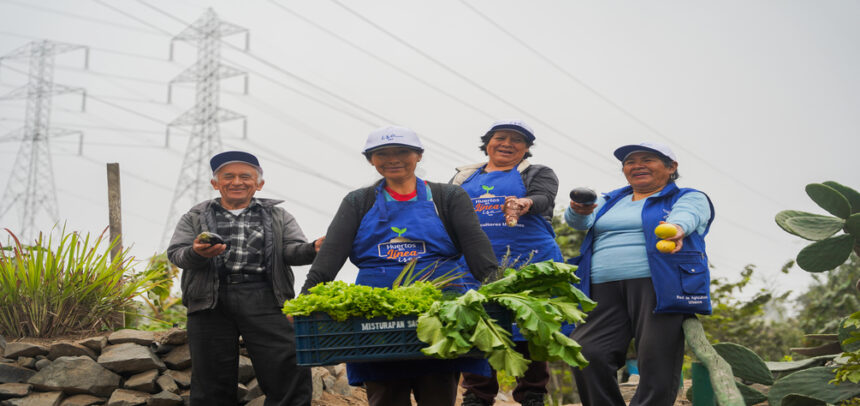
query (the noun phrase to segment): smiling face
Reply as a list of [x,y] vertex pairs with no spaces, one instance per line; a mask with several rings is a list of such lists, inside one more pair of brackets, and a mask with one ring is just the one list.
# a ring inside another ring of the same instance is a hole
[[622,170],[628,182],[636,193],[652,193],[660,190],[668,184],[670,177],[677,169],[677,162],[673,162],[668,168],[657,154],[642,151],[632,153],[625,158],[623,162]]
[[525,155],[529,150],[525,137],[517,132],[506,130],[500,130],[495,132],[486,145],[486,151],[491,165],[496,168],[501,169],[508,169],[514,167],[523,160]]
[[219,191],[222,199],[221,202],[223,208],[230,210],[240,209],[248,206],[255,193],[263,188],[264,181],[259,179],[259,175],[257,171],[253,166],[243,163],[235,163],[227,164],[220,168],[216,174],[216,179],[210,180],[214,189]]
[[383,176],[388,182],[399,183],[409,180],[415,177],[415,171],[417,164],[422,158],[422,154],[413,149],[405,147],[394,146],[379,149],[372,152],[370,159],[371,164],[375,167],[379,174]]

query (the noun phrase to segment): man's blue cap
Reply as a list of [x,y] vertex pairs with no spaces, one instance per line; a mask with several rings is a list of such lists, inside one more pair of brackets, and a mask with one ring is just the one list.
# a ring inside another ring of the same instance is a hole
[[534,142],[535,138],[533,130],[524,122],[520,120],[501,120],[495,122],[486,134],[488,135],[500,130],[508,130],[513,131],[522,135],[530,142]]
[[255,167],[260,173],[261,176],[263,172],[256,156],[243,151],[227,151],[215,155],[210,160],[210,165],[214,175],[222,166],[232,163],[244,163]]

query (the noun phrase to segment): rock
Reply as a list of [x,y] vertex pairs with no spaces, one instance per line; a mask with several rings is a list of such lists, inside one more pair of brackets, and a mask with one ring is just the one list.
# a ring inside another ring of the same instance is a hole
[[191,383],[191,369],[189,368],[181,371],[173,370],[168,370],[163,373],[168,376],[174,380],[176,384],[182,388],[186,388],[190,387]]
[[24,368],[35,369],[36,359],[36,358],[29,357],[25,357],[21,356],[23,357],[18,357],[16,364],[19,366]]
[[28,382],[38,389],[44,391],[60,390],[70,394],[91,394],[99,396],[109,396],[112,391],[119,387],[121,377],[98,364],[88,357],[84,356],[76,357],[60,357],[48,366],[31,377]]
[[184,329],[176,328],[172,328],[166,332],[160,341],[161,344],[174,345],[181,345],[187,343],[187,331]]
[[170,376],[164,375],[160,375],[156,380],[157,384],[162,391],[166,391],[174,393],[179,393],[179,388],[175,381]]
[[238,382],[237,387],[237,402],[241,402],[246,396],[248,394],[248,390],[246,386]]
[[238,378],[239,382],[246,383],[256,376],[255,374],[251,360],[248,357],[239,355],[239,359],[238,374]]
[[259,384],[256,378],[254,378],[246,385],[247,389],[247,394],[239,401],[244,402],[248,402],[259,397],[263,395],[262,389],[259,386]]
[[180,396],[174,393],[166,391],[162,391],[152,396],[147,402],[147,406],[168,406],[181,405],[183,402],[183,398]]
[[97,353],[101,353],[102,349],[107,345],[107,337],[103,336],[97,336],[99,337],[94,337],[82,339],[77,341],[76,343],[84,346],[92,350]]
[[123,387],[127,389],[149,393],[156,393],[156,380],[159,375],[158,369],[153,369],[129,377],[123,385]]
[[88,356],[94,360],[98,357],[95,352],[86,346],[69,342],[58,342],[51,345],[48,351],[47,358],[52,361],[62,356]]
[[11,399],[4,401],[4,406],[59,406],[64,392],[34,392],[27,396],[22,398]]
[[39,360],[35,362],[35,368],[36,370],[40,370],[46,367],[51,364],[51,360],[47,359],[48,358],[44,358]]
[[16,359],[19,357],[35,357],[38,355],[46,355],[48,351],[47,347],[37,344],[22,342],[13,342],[6,345],[4,356],[5,358]]
[[157,342],[153,342],[155,343],[150,344],[150,349],[156,354],[160,356],[165,354],[168,353],[173,350],[176,346],[167,344],[162,344]]
[[153,332],[147,331],[128,329],[121,329],[110,334],[107,339],[110,344],[134,343],[141,345],[148,346],[155,341],[155,336]]
[[171,369],[185,369],[191,366],[191,356],[188,344],[184,344],[176,347],[164,356],[163,359],[164,363]]
[[245,406],[264,406],[265,402],[265,396],[261,396],[247,403]]
[[5,383],[0,385],[0,399],[4,399],[24,397],[30,393],[32,385],[23,383]]
[[69,397],[63,400],[60,406],[83,406],[100,405],[104,404],[107,399],[86,394],[78,394]]
[[145,405],[152,395],[146,393],[124,389],[116,389],[111,395],[106,405],[109,406],[132,406]]
[[326,384],[326,391],[333,393],[338,394],[345,396],[351,396],[353,393],[353,387],[349,385],[348,378],[344,375],[336,377],[332,385]]
[[4,364],[0,364],[0,383],[24,383],[34,375],[37,372],[30,369],[23,368],[13,364]]
[[106,368],[121,373],[135,373],[153,369],[163,370],[166,368],[164,364],[151,350],[147,344],[146,346],[132,343],[124,343],[105,347],[97,362]]
[[0,357],[5,357],[5,352],[6,344],[7,344],[4,337],[1,334],[0,336]]
[[324,389],[324,377],[331,375],[326,368],[314,367],[316,368],[312,368],[312,400],[318,400],[322,396]]
[[190,405],[190,389],[187,389],[182,391],[181,392],[179,395],[182,397],[184,405]]

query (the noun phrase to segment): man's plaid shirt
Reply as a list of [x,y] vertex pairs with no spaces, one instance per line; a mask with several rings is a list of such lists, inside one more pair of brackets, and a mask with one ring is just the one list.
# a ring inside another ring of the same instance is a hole
[[229,242],[229,249],[219,256],[228,273],[262,274],[265,272],[264,265],[264,236],[262,207],[256,199],[252,199],[248,207],[238,215],[234,215],[220,205],[216,205],[215,216],[217,227],[217,232]]

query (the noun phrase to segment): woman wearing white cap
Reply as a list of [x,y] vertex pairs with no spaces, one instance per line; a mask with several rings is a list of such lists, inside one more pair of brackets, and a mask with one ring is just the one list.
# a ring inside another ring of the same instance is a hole
[[[468,196],[460,187],[424,181],[415,176],[415,169],[423,154],[423,146],[414,131],[400,127],[387,127],[372,132],[368,137],[363,154],[383,177],[372,186],[355,190],[346,196],[328,230],[328,234],[310,270],[303,288],[303,292],[319,283],[333,280],[348,257],[360,269],[355,283],[377,287],[390,287],[407,262],[417,258],[416,269],[437,266],[434,275],[442,275],[458,267],[457,259],[463,254],[474,277],[481,278],[496,270],[496,262],[490,242],[482,231]],[[443,360],[431,359],[416,361],[375,362],[347,364],[349,382],[353,385],[365,385],[370,406],[411,406],[410,393],[414,395],[420,406],[454,406],[460,371],[489,374],[489,367],[485,359],[470,359]]]
[[[640,376],[639,385],[630,405],[673,405],[678,390],[684,347],[682,324],[684,318],[696,313],[711,314],[708,265],[704,239],[714,218],[713,206],[705,194],[696,190],[676,186],[678,162],[673,152],[667,146],[651,143],[621,146],[613,155],[622,162],[622,171],[629,185],[605,194],[593,206],[572,202],[564,217],[572,228],[588,231],[580,250],[582,255],[572,260],[580,266],[576,274],[582,279],[580,289],[599,304],[587,317],[586,323],[577,327],[572,336],[582,347],[582,353],[590,363],[585,369],[573,371],[583,405],[625,405],[616,380],[616,371],[624,365],[630,341],[634,339]],[[677,245],[667,253],[658,251],[655,228],[662,223],[673,225],[675,235],[667,238]]]
[[[535,136],[531,128],[521,120],[496,121],[481,138],[482,144],[480,148],[488,157],[488,161],[456,168],[458,172],[452,179],[450,183],[461,185],[470,196],[483,229],[490,239],[500,264],[506,261],[503,257],[508,256],[506,266],[516,267],[545,260],[564,261],[551,224],[558,185],[558,180],[552,169],[542,165],[531,164],[525,159],[531,156],[530,149],[534,144]],[[523,377],[517,379],[517,385],[513,392],[514,399],[523,405],[543,406],[549,375],[547,362],[532,361]],[[499,387],[494,371],[493,376],[489,377],[465,373],[462,386],[466,389],[463,399],[463,406],[476,406],[491,405],[496,397]],[[516,328],[513,337],[519,351],[528,357],[528,344]],[[573,326],[564,326],[563,332],[568,335]]]

